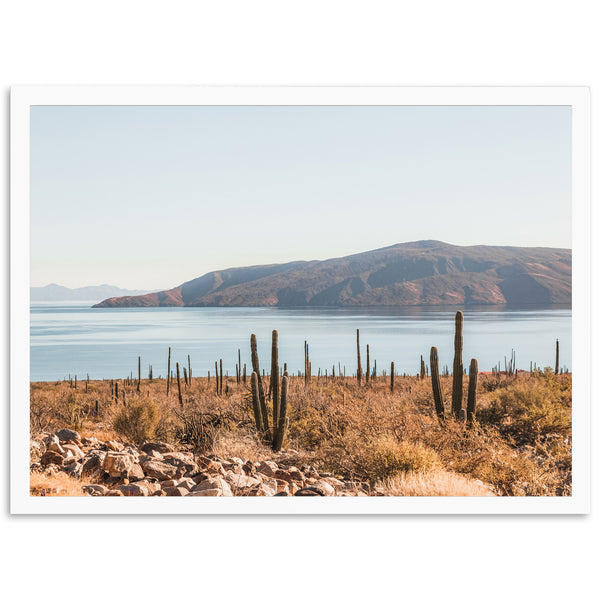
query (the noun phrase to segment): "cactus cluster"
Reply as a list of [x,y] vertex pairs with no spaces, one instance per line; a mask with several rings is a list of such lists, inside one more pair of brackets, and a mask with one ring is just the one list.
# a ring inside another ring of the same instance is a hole
[[[251,334],[251,351],[253,371],[251,378],[251,384],[252,406],[257,430],[266,438],[271,440],[273,451],[279,451],[283,444],[288,426],[287,408],[289,377],[286,369],[280,383],[280,378],[278,362],[278,331],[273,329],[272,336],[271,368],[270,381],[270,391],[273,410],[273,428],[269,428],[269,418],[262,381],[260,374],[256,335]],[[307,358],[307,345],[305,345],[305,358]]]

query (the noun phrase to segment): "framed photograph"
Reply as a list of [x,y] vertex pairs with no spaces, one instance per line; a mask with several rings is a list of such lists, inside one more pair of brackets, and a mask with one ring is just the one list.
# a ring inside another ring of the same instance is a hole
[[266,514],[587,513],[590,501],[590,90],[576,87],[320,87],[18,86],[11,90],[11,513],[59,514],[258,513]]

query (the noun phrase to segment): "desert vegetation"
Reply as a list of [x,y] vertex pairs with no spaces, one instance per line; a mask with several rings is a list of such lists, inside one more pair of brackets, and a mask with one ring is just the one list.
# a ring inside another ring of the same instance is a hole
[[[479,374],[475,358],[465,370],[462,361],[462,312],[456,313],[454,373],[440,373],[436,347],[432,348],[428,365],[422,357],[419,375],[397,374],[392,363],[389,371],[379,371],[366,350],[366,370],[362,367],[360,338],[357,330],[357,371],[348,377],[339,371],[312,373],[309,346],[305,342],[305,371],[290,373],[279,361],[277,331],[272,332],[270,370],[259,364],[257,345],[270,342],[251,336],[252,374],[238,357],[235,376],[223,375],[222,359],[215,362],[215,373],[193,378],[190,358],[186,368],[172,367],[169,348],[167,378],[142,377],[138,360],[138,376],[120,380],[72,380],[31,384],[30,423],[32,437],[66,428],[101,446],[107,443],[140,447],[149,442],[168,444],[170,448],[216,460],[233,458],[249,464],[282,459],[299,469],[310,469],[343,482],[355,482],[369,495],[569,495],[571,491],[571,374],[560,372],[558,366],[519,372],[512,364],[508,370]],[[34,489],[54,489],[40,482],[45,472],[36,461]]]

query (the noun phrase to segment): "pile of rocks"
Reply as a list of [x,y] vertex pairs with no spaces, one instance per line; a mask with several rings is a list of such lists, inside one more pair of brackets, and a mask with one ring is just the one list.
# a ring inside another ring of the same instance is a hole
[[239,457],[223,458],[213,455],[206,456],[184,451],[177,451],[172,445],[164,443],[145,443],[140,447],[115,441],[101,442],[94,438],[83,438],[76,432],[66,428],[53,433],[40,434],[31,440],[31,467],[33,471],[51,474],[62,472],[74,477],[81,477],[93,482],[82,487],[86,493],[93,496],[330,496],[366,496],[369,488],[364,484],[337,478],[328,473],[318,472],[313,466],[303,465],[300,469],[291,463],[299,462],[297,452],[290,450],[277,453],[277,462],[268,459],[260,462],[245,461]]

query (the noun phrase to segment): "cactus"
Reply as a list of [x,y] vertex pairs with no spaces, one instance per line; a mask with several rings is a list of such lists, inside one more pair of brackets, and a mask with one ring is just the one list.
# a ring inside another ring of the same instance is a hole
[[251,334],[251,355],[253,371],[257,374],[258,384],[258,391],[261,415],[263,422],[263,431],[269,431],[269,427],[268,416],[264,392],[262,381],[260,373],[259,362],[257,348],[257,343],[256,334]]
[[391,372],[390,383],[390,390],[392,394],[394,390],[394,384],[395,366],[393,360],[391,363],[390,374]]
[[462,407],[463,399],[463,365],[462,360],[463,338],[463,315],[462,311],[457,311],[455,319],[454,357],[453,368],[452,406],[452,411],[455,417],[459,418]]
[[140,392],[141,372],[141,358],[142,357],[138,356],[138,375],[137,386],[137,390],[138,394]]
[[362,375],[362,370],[360,352],[359,331],[359,329],[357,329],[357,382],[360,387],[361,383]]
[[469,379],[467,403],[467,419],[470,423],[474,422],[476,407],[477,379],[478,379],[478,362],[476,359],[472,359],[470,363],[469,372]]
[[420,370],[420,378],[423,380],[425,377],[426,372],[424,358],[423,360],[423,355],[421,355],[420,360],[421,365]]
[[222,359],[220,359],[219,362],[220,373],[219,374],[219,394],[222,395],[223,393],[223,368]]
[[216,386],[216,390],[217,396],[219,393],[219,378],[218,367],[218,363],[219,362],[215,361],[215,374]]
[[184,382],[186,386],[186,388],[189,384],[188,376],[186,367],[183,367],[183,370]]
[[180,406],[183,407],[183,402],[181,388],[180,377],[180,373],[179,364],[177,361],[176,366],[177,385],[178,389],[178,397]]
[[309,347],[307,342],[305,339],[305,347],[304,345],[305,351],[305,385],[307,385],[310,381],[310,377],[311,375],[310,370],[309,351]]
[[366,366],[365,379],[365,383],[368,384],[369,383],[370,375],[370,353],[369,344],[367,344],[366,349],[367,352],[366,357]]
[[171,354],[171,347],[169,347],[168,358],[167,380],[167,396],[169,396],[170,388],[170,374]]
[[187,357],[188,359],[188,378],[190,386],[191,386],[192,380],[192,372],[190,356],[189,353]]
[[436,413],[440,421],[444,419],[444,407],[440,377],[439,372],[438,352],[437,347],[433,346],[430,352],[430,369],[432,384],[432,389]]
[[257,430],[261,433],[264,433],[264,422],[261,413],[259,394],[258,387],[259,386],[257,372],[253,371],[251,378],[251,385],[252,403],[254,416]]
[[274,422],[275,429],[274,430],[272,449],[276,452],[281,450],[288,426],[287,409],[288,384],[289,378],[285,374],[282,379],[281,394],[279,406],[279,411],[278,420]]
[[238,361],[237,376],[237,380],[238,386],[241,382],[242,375],[241,362],[241,349],[238,348]]
[[273,405],[273,421],[275,427],[278,423],[279,407],[279,377],[278,354],[278,330],[272,330],[272,344],[271,367],[270,383],[271,393],[271,397]]
[[559,341],[557,338],[556,343],[556,348],[555,367],[555,374],[558,374],[559,370]]

